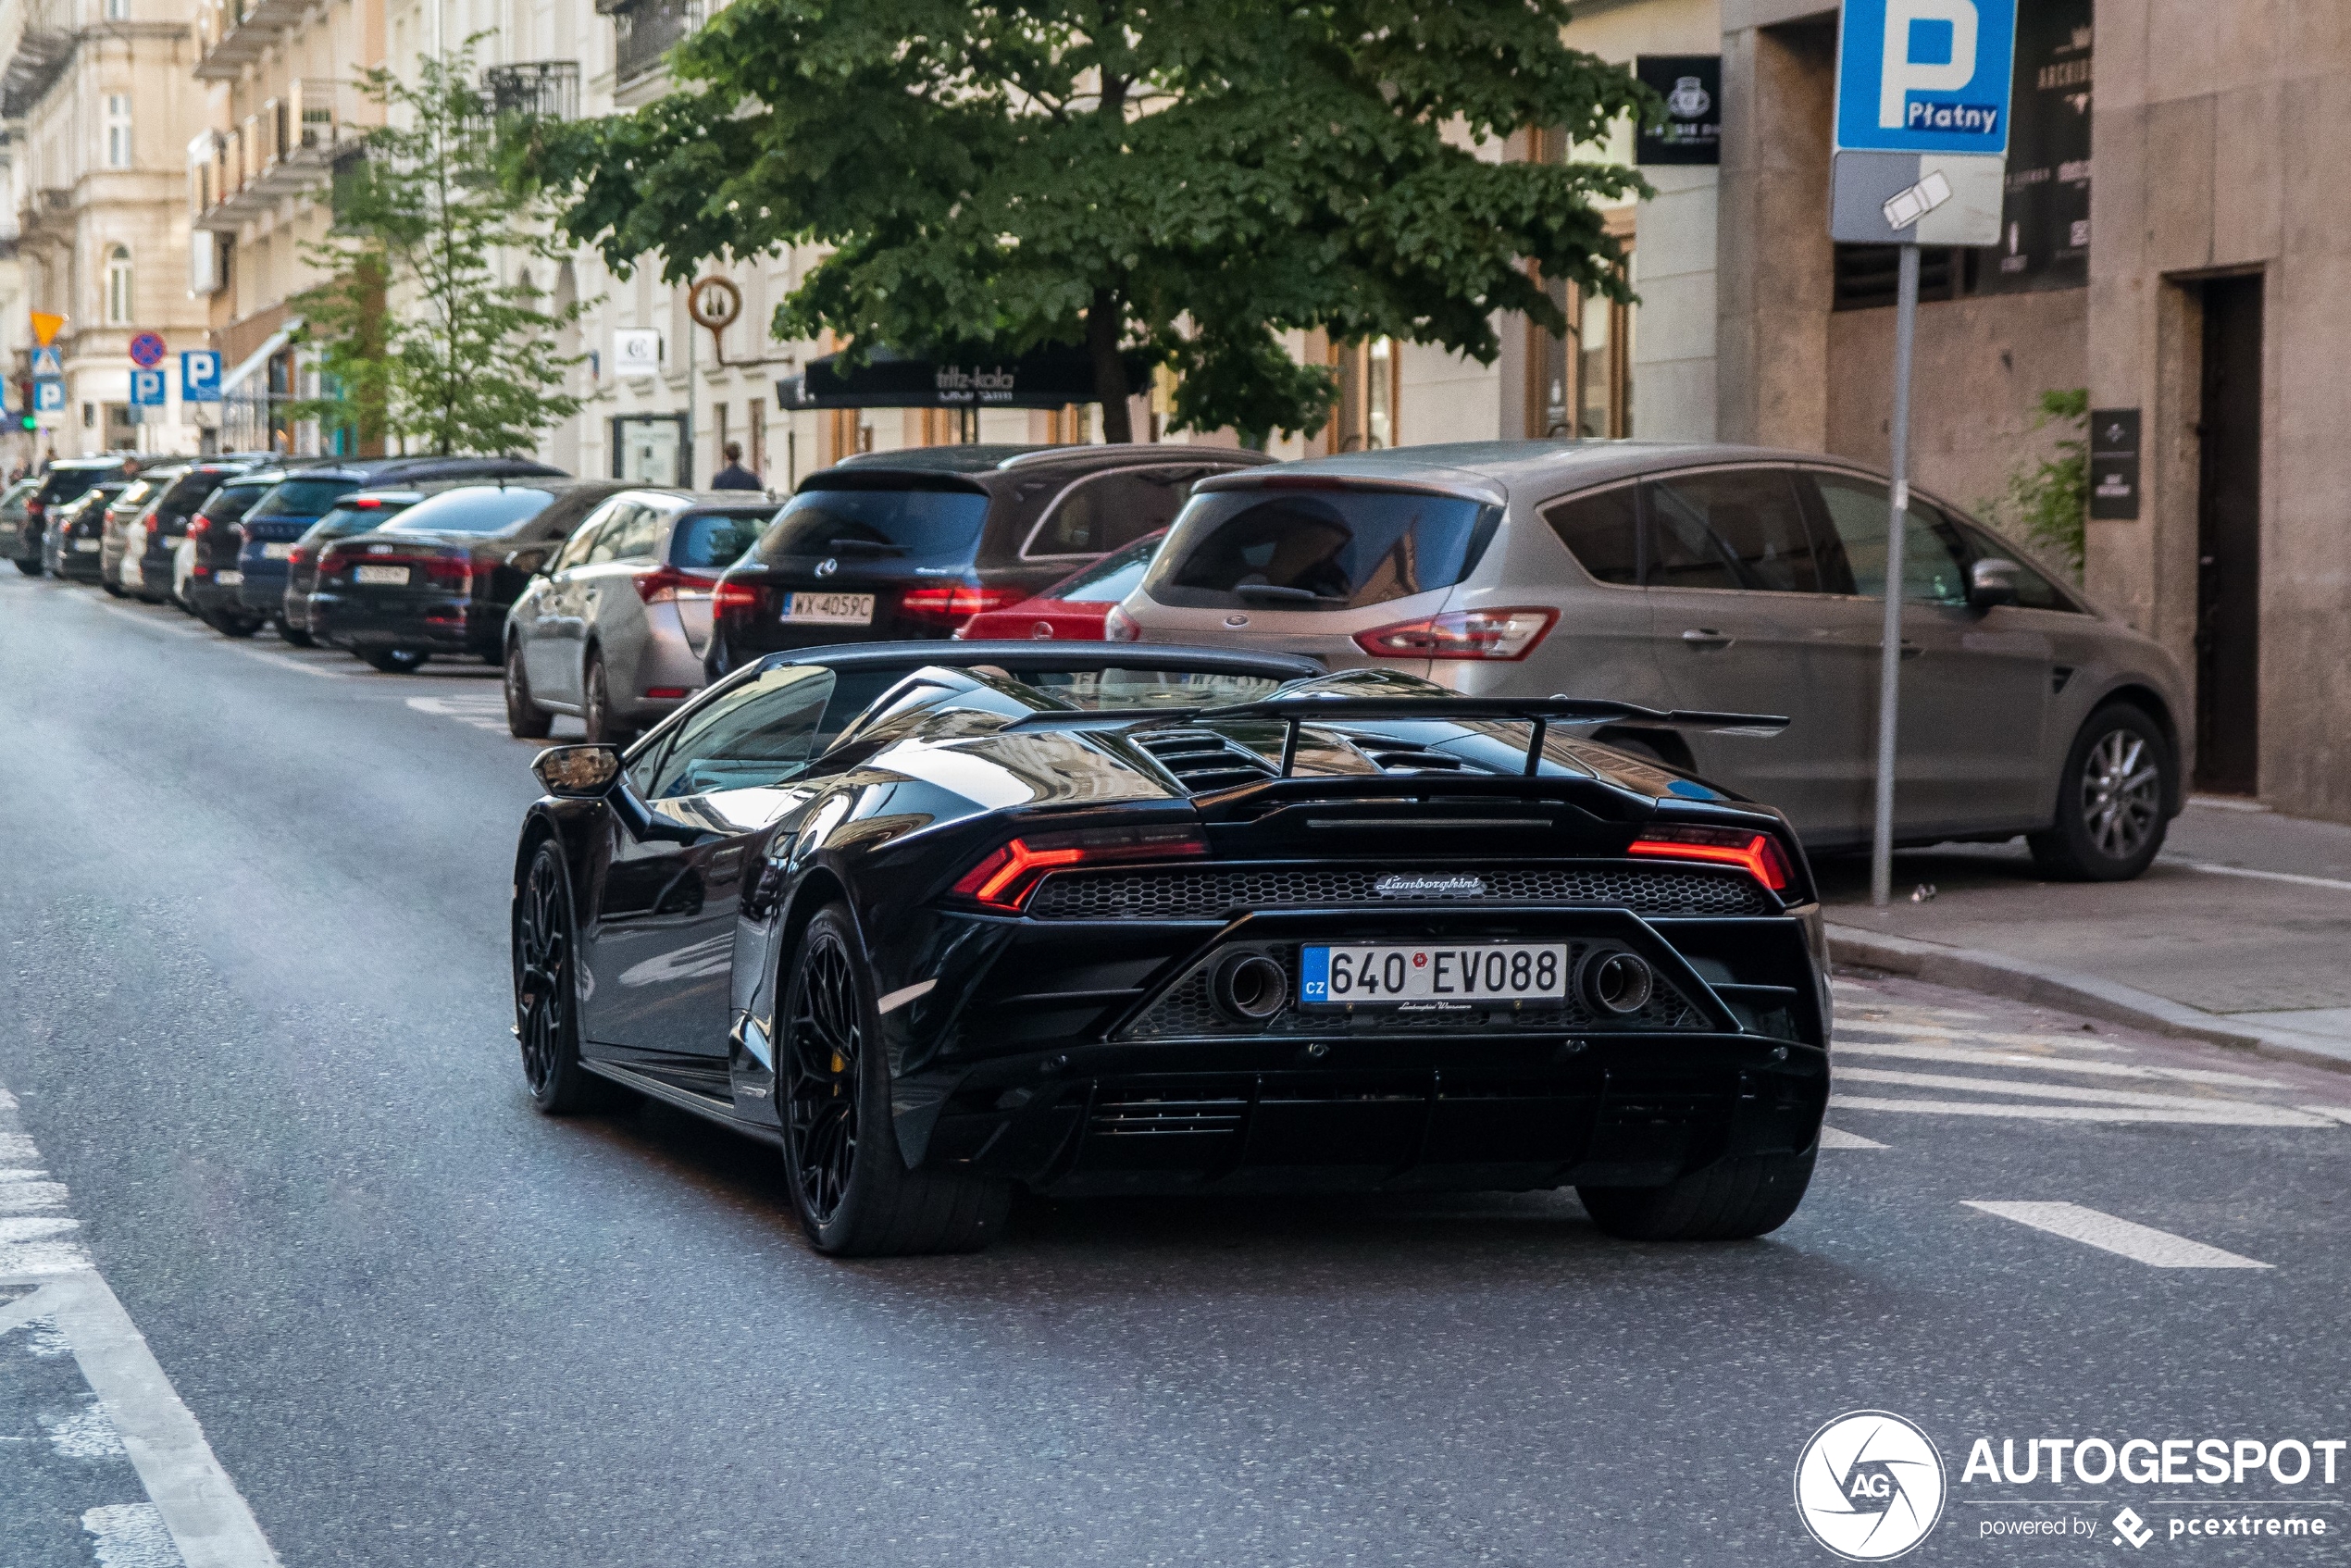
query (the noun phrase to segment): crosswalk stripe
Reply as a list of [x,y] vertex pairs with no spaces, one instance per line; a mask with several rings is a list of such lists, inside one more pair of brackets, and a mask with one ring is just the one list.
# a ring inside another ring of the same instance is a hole
[[2159,1109],[2121,1105],[2046,1104],[1877,1097],[1831,1094],[1831,1108],[2054,1121],[2289,1127],[2330,1127],[2338,1125],[2324,1118],[2290,1108],[2235,1101],[2212,1101],[2209,1109]]
[[1901,1085],[1912,1087],[2107,1104],[2203,1109],[2218,1104],[2249,1103],[2205,1097],[2084,1087],[2008,1077],[1987,1077],[1864,1067],[1847,1066],[1836,1070],[1839,1080]]
[[2280,1080],[2216,1070],[2145,1065],[2008,1051],[1911,1043],[1839,1042],[1833,1048],[1839,1056],[1856,1055],[1964,1064],[2019,1067],[2096,1076],[2180,1082],[2233,1088],[2279,1089],[2292,1087]]
[[2101,1052],[2128,1052],[2128,1047],[2087,1034],[2059,1034],[1951,1028],[1947,1027],[1911,1024],[1881,1019],[1839,1019],[1834,1043],[1842,1046],[1848,1036],[1875,1034],[1955,1044],[1959,1035],[1981,1044]]
[[2187,1268],[2270,1269],[2272,1265],[2071,1202],[1966,1201],[1967,1206],[2157,1267]]
[[1824,1150],[1885,1150],[1888,1145],[1834,1127],[1823,1126],[1820,1133],[1820,1146]]

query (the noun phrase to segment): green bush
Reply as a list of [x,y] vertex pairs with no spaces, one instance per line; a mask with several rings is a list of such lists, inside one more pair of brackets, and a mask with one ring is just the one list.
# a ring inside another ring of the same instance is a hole
[[2067,433],[2055,442],[2056,457],[2012,470],[2003,497],[1984,508],[1999,524],[2068,567],[2077,583],[2083,575],[2088,491],[2086,430],[2089,401],[2087,389],[2044,390],[2039,398],[2033,429],[2037,431],[2055,424]]

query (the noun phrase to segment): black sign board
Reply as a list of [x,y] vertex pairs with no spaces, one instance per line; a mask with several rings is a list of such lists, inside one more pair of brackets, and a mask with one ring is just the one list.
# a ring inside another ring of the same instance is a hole
[[1980,258],[1975,292],[2000,293],[2086,286],[2092,167],[2093,0],[2038,0],[2018,6],[2009,148],[2000,242]]
[[2141,409],[2094,409],[2090,416],[2088,471],[2090,492],[2089,516],[2104,520],[2136,520],[2140,515],[2140,461]]
[[[1091,360],[1084,349],[1051,344],[1011,358],[928,359],[902,356],[888,350],[877,350],[863,366],[844,367],[839,355],[810,360],[802,375],[777,381],[778,407],[785,410],[865,407],[996,407],[1054,408],[1099,401]],[[1130,395],[1148,386],[1148,369],[1129,361]]]
[[1663,98],[1668,118],[1661,129],[1642,128],[1637,134],[1636,163],[1665,165],[1717,165],[1720,160],[1721,114],[1721,56],[1715,55],[1638,56],[1636,67],[1637,78]]

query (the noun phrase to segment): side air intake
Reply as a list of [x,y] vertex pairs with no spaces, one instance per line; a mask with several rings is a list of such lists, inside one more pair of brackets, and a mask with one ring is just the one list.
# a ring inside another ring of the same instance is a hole
[[1136,742],[1161,763],[1188,792],[1198,794],[1257,781],[1274,776],[1276,768],[1261,756],[1234,745],[1215,733],[1204,729],[1169,728],[1148,731],[1134,737]]

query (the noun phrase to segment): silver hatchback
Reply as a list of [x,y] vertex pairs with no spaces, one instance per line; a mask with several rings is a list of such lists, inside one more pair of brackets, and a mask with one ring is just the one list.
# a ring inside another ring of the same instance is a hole
[[[1110,618],[1112,637],[1275,648],[1427,677],[1469,694],[1603,696],[1659,707],[1785,714],[1793,723],[1776,739],[1618,727],[1597,737],[1781,807],[1816,851],[1865,844],[1871,823],[1889,491],[1882,474],[1836,458],[1734,446],[1524,442],[1407,448],[1241,472],[1203,481],[1144,580]],[[2038,861],[2053,875],[2102,879],[2134,876],[2151,861],[2181,803],[2183,678],[2170,655],[1950,504],[1913,490],[1904,526],[1903,681],[1896,798],[1900,842],[2027,836]]]
[[621,742],[678,706],[705,683],[703,661],[712,630],[712,593],[723,570],[755,542],[777,511],[777,503],[738,492],[702,492],[648,489],[621,492],[600,504],[552,559],[540,566],[509,612],[504,641],[505,697],[510,731],[518,738],[546,737],[555,713],[580,716],[592,741]]

